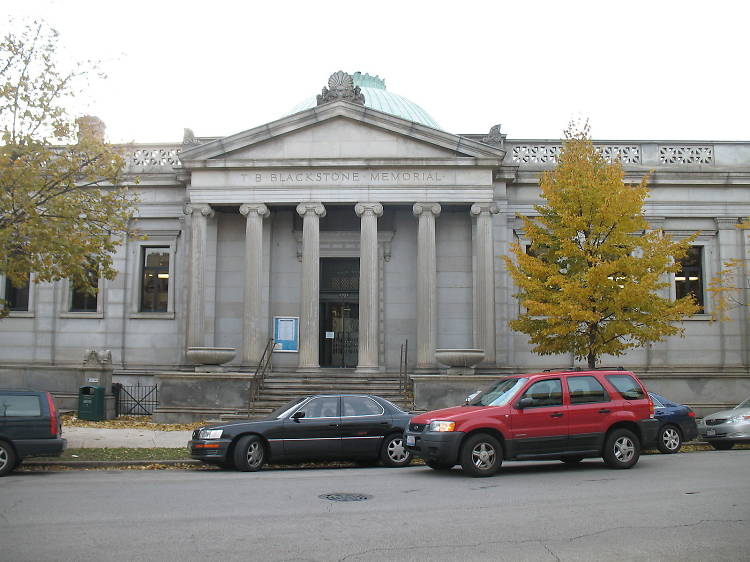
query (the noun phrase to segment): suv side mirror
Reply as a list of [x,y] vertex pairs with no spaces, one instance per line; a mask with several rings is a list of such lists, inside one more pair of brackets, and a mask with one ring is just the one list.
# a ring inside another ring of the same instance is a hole
[[518,401],[516,405],[517,410],[518,409],[524,409],[529,407],[533,405],[534,403],[534,399],[529,397],[525,397]]
[[305,412],[303,411],[296,411],[290,418],[296,421],[297,421],[300,419],[305,417]]
[[476,396],[480,394],[481,391],[478,390],[471,394],[465,397],[465,404],[468,405]]

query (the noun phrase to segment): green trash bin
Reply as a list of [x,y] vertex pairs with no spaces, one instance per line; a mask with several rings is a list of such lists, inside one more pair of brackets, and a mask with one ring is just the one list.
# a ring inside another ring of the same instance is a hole
[[105,419],[105,406],[104,387],[91,385],[86,385],[79,388],[78,419],[93,421],[100,421]]

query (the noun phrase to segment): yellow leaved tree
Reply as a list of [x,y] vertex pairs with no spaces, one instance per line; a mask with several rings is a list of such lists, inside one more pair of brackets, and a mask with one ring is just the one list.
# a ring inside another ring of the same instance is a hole
[[517,298],[523,308],[518,318],[509,322],[512,329],[529,335],[534,352],[544,355],[572,353],[578,359],[585,359],[592,369],[602,355],[621,355],[628,349],[642,346],[684,332],[675,323],[699,310],[691,294],[675,302],[658,294],[668,283],[668,273],[678,271],[693,237],[677,241],[659,231],[650,229],[642,211],[648,192],[646,176],[636,185],[626,185],[620,161],[609,162],[597,151],[589,137],[588,124],[578,128],[572,123],[567,130],[556,169],[544,173],[540,181],[541,195],[546,203],[534,207],[539,216],[531,217],[521,216],[530,247],[512,244],[513,258],[505,256],[505,263],[518,288]]
[[[716,319],[723,321],[730,321],[730,311],[739,307],[750,306],[748,295],[750,291],[750,281],[747,274],[748,262],[748,257],[731,259],[724,262],[723,267],[710,281],[708,290],[711,295],[713,303],[712,316]],[[750,218],[746,218],[736,226],[744,237],[750,236]]]
[[[124,160],[104,139],[103,122],[93,117],[74,119],[69,116],[69,109],[84,80],[96,68],[88,64],[77,65],[70,70],[60,71],[57,54],[57,33],[42,22],[35,22],[7,35],[0,42],[0,272],[16,286],[24,286],[33,272],[35,282],[53,281],[68,277],[76,286],[90,287],[92,274],[112,279],[116,274],[112,262],[112,254],[120,244],[127,231],[135,200],[127,189],[120,186]],[[0,317],[8,312],[5,303],[0,300]]]

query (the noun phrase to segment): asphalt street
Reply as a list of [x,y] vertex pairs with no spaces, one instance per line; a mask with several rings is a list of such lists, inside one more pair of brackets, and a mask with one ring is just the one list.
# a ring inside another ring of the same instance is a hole
[[[642,456],[638,467],[623,471],[607,469],[600,460],[588,460],[575,467],[556,462],[534,463],[505,463],[499,475],[485,479],[466,478],[458,468],[443,474],[421,466],[398,469],[285,469],[246,473],[218,471],[79,471],[15,473],[0,479],[0,561],[240,560],[287,561],[476,560],[746,560],[750,551],[750,450]],[[367,496],[359,501],[333,501],[324,496],[344,493]]]

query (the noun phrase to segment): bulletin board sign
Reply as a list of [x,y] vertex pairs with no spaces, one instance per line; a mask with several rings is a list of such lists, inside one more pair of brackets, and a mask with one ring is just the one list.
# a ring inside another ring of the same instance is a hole
[[284,317],[276,316],[274,319],[274,352],[290,352],[295,353],[299,351],[299,317]]

